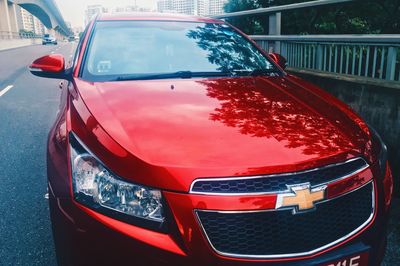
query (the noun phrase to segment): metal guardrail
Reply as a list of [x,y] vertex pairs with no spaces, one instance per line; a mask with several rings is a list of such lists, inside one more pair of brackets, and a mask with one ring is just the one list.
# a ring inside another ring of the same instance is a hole
[[352,2],[355,0],[312,0],[312,1],[297,3],[270,7],[253,9],[251,10],[240,11],[215,15],[214,18],[230,18],[235,17],[252,15],[267,14],[275,13],[279,12],[283,12],[296,9],[316,7],[327,5],[338,4]]
[[4,31],[0,31],[0,40],[4,40],[19,39],[35,39],[42,38],[42,36],[40,35],[35,34],[31,33],[16,32]]
[[250,36],[260,47],[269,52],[274,51],[280,53],[287,58],[289,67],[322,71],[340,74],[345,74],[394,81],[400,81],[400,35],[298,35],[276,35],[274,36]]

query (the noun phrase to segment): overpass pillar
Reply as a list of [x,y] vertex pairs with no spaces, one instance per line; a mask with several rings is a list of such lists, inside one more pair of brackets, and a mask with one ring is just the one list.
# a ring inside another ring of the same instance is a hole
[[18,33],[19,31],[17,16],[16,5],[14,3],[10,3],[9,1],[8,6],[8,10],[10,22],[10,27],[12,32],[14,32]]
[[56,32],[55,29],[51,28],[49,28],[48,31],[49,34],[53,36],[55,36]]
[[55,36],[57,40],[61,41],[63,38],[62,34],[57,30],[55,30]]
[[12,37],[11,30],[12,32],[9,14],[8,4],[8,0],[0,0],[0,38],[12,38]]
[[56,29],[52,28],[53,29],[48,29],[49,34],[53,36],[58,40],[60,41],[64,38],[63,37]]

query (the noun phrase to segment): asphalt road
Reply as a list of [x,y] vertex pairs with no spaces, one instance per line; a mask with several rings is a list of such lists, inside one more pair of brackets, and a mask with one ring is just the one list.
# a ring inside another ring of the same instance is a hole
[[[55,80],[38,78],[30,74],[27,67],[35,58],[52,53],[61,53],[68,61],[74,48],[72,43],[63,43],[57,46],[32,46],[10,50],[0,52],[0,171],[0,265],[25,265],[29,266],[38,265],[56,265],[48,207],[48,202],[44,196],[47,191],[46,170],[46,140],[49,129],[54,121],[58,107],[60,91],[58,87],[59,81]],[[10,89],[4,93],[4,88]]]
[[[46,177],[46,140],[48,132],[55,118],[58,106],[60,92],[57,80],[37,78],[30,74],[27,67],[34,59],[43,55],[53,53],[61,53],[69,60],[74,48],[74,44],[62,43],[57,46],[33,46],[0,52],[0,214],[0,265],[25,265],[29,266],[42,265],[51,266],[56,264],[48,208],[48,203],[45,197],[47,184]],[[389,245],[384,265],[400,265],[400,224],[400,201],[396,199],[389,234]]]

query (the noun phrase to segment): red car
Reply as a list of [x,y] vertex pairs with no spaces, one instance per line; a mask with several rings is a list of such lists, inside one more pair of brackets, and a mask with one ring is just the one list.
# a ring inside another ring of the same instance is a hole
[[377,133],[347,106],[326,92],[304,80],[285,72],[285,59],[277,54],[268,55],[242,33],[221,20],[175,15],[137,15],[101,16],[90,23],[80,41],[73,62],[66,67],[62,55],[49,55],[35,61],[30,67],[35,76],[63,79],[60,111],[48,138],[48,173],[51,217],[58,261],[60,265],[318,265],[335,266],[378,265],[383,257],[386,241],[386,226],[392,191],[392,177],[386,157],[386,147]]

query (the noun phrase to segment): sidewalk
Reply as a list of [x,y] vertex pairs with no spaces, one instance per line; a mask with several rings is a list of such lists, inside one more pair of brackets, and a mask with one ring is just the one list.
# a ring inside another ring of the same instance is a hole
[[0,38],[0,51],[5,50],[22,47],[32,45],[39,44],[41,43],[41,39],[19,39],[5,40],[1,40]]

